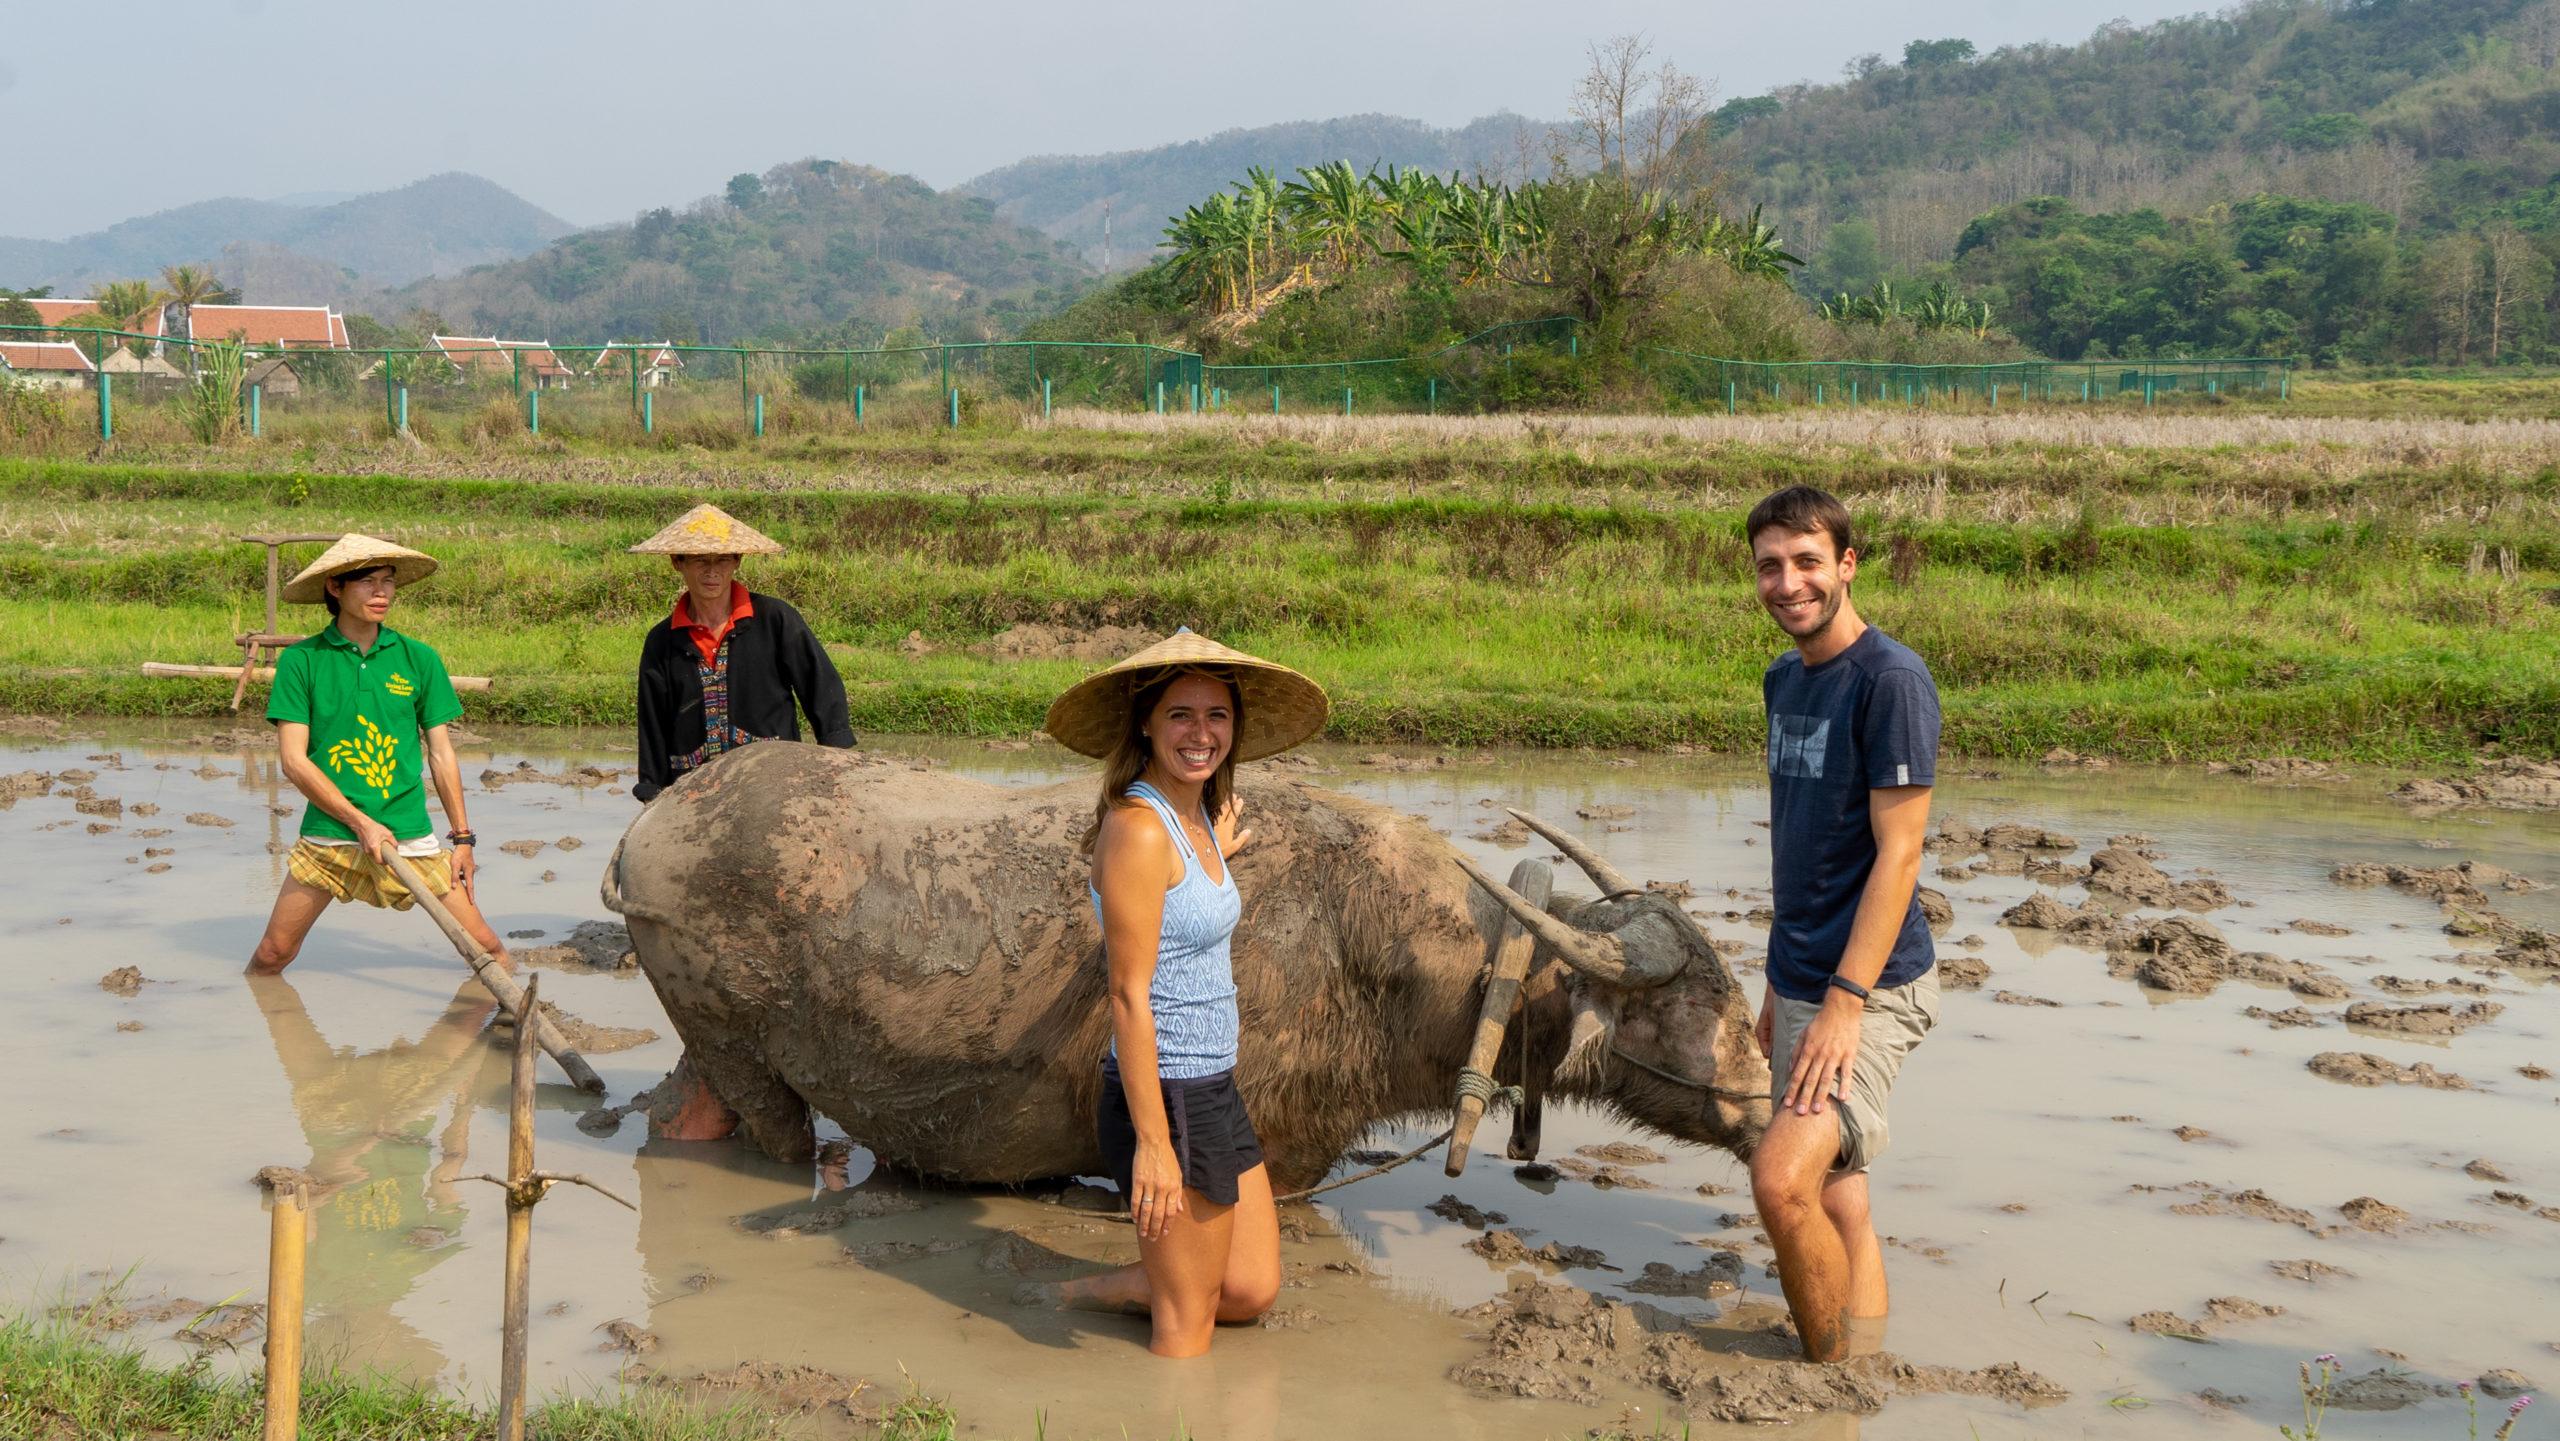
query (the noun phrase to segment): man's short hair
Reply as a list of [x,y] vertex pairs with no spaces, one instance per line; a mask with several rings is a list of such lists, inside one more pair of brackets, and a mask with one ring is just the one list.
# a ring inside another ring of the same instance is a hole
[[1844,504],[1831,494],[1810,486],[1794,485],[1767,496],[1752,509],[1746,521],[1746,544],[1756,545],[1757,535],[1773,526],[1792,534],[1827,533],[1835,543],[1835,558],[1856,549],[1850,514]]
[[335,581],[341,583],[380,571],[395,569],[389,562],[345,572],[323,578],[322,600],[328,614],[335,618],[340,612],[340,605],[337,596],[328,589],[328,582]]

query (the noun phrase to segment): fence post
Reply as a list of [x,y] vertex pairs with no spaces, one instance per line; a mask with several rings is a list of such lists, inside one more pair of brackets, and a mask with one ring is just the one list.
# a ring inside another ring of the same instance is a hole
[[1344,391],[1343,413],[1346,417],[1353,413],[1353,389],[1347,386]]
[[262,385],[253,384],[249,387],[248,426],[250,436],[255,439],[261,435]]
[[2091,380],[2084,375],[2082,389],[2082,397],[2084,404],[2091,399]]
[[1735,382],[1728,381],[1726,388],[1727,411],[1729,415],[1738,414],[1738,401],[1737,386]]
[[960,423],[960,408],[959,397],[956,387],[947,391],[949,426],[956,430]]
[[2143,380],[2144,402],[2147,409],[2155,404],[2155,378],[2146,373]]
[[1155,385],[1154,410],[1157,415],[1165,414],[1165,382],[1160,378]]
[[1428,379],[1427,413],[1436,416],[1436,395],[1437,381],[1435,376]]
[[756,393],[753,397],[752,415],[753,419],[753,434],[760,439],[765,433],[765,396],[761,393]]
[[1990,407],[1996,411],[1999,400],[2001,387],[1998,382],[1994,382],[1990,390]]
[[2288,368],[2280,374],[2280,400],[2289,400],[2289,365]]
[[654,392],[643,392],[641,399],[641,417],[645,434],[654,434]]
[[1200,386],[1198,382],[1191,382],[1188,387],[1188,412],[1194,415],[1199,413],[1201,406]]
[[854,391],[854,417],[858,427],[864,424],[866,392],[867,386],[856,384]]
[[1578,331],[1569,332],[1569,356],[1578,358]]
[[1042,408],[1043,421],[1050,419],[1052,414],[1051,378],[1043,376],[1041,380]]
[[112,375],[100,369],[98,373],[98,417],[101,441],[113,440],[113,428]]
[[540,432],[539,403],[539,390],[531,390],[524,393],[527,404],[528,429],[530,434],[538,436]]
[[1824,405],[1825,397],[1825,386],[1817,381],[1813,388],[1813,403],[1816,408],[1820,408]]
[[1281,409],[1281,390],[1278,384],[1274,383],[1271,388],[1271,413],[1278,416]]
[[407,433],[409,428],[407,388],[403,385],[397,388],[396,407],[396,428],[399,433]]

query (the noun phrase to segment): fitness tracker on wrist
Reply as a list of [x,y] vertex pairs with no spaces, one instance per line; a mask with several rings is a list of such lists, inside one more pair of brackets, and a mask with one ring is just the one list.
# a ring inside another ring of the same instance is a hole
[[1863,1002],[1871,999],[1871,992],[1868,988],[1835,973],[1828,978],[1828,985],[1851,994]]

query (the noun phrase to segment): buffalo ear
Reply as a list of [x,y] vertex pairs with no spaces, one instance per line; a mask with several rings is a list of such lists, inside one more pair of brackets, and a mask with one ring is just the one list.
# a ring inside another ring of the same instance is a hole
[[1558,1084],[1596,1085],[1605,1071],[1618,1024],[1620,1005],[1619,992],[1613,987],[1578,984],[1570,988],[1571,1017],[1565,1054],[1553,1073]]

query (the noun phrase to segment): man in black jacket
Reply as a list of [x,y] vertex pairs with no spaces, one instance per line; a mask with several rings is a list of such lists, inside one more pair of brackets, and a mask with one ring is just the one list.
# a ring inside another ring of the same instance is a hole
[[644,804],[682,774],[733,748],[760,740],[801,738],[796,711],[805,714],[817,744],[853,748],[845,689],[833,664],[799,612],[780,599],[751,592],[734,577],[745,554],[780,554],[782,546],[715,507],[704,503],[630,551],[667,555],[685,585],[669,617],[651,628],[644,642],[638,677],[638,781],[632,792]]

